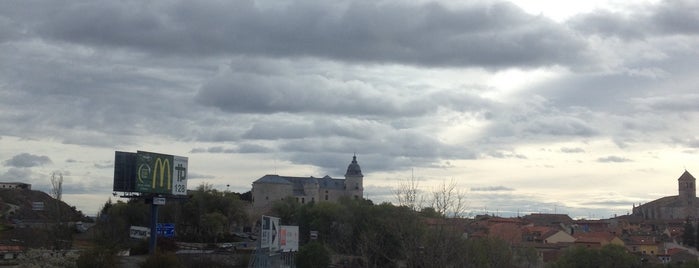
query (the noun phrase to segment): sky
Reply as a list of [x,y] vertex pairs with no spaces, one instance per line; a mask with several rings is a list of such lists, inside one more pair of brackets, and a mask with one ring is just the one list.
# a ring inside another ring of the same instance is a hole
[[530,213],[564,213],[576,218],[605,218],[629,213],[634,205],[677,193],[677,178],[686,170],[699,176],[699,3],[695,1],[419,1],[380,0],[326,1],[297,0],[281,1],[41,1],[0,1],[0,181],[31,183],[33,189],[49,192],[51,174],[63,174],[63,201],[93,216],[112,195],[114,152],[142,150],[189,157],[189,189],[207,182],[219,190],[250,191],[252,182],[266,174],[342,177],[355,153],[364,175],[365,197],[377,202],[395,202],[395,188],[413,177],[425,195],[452,180],[467,200],[468,214],[522,215]]

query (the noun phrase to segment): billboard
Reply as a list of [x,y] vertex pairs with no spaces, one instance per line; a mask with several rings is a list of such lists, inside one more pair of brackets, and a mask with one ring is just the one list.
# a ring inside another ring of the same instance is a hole
[[267,216],[262,216],[262,225],[260,239],[261,243],[260,244],[260,248],[267,248],[271,251],[275,251],[279,249],[279,244],[280,237],[279,233],[280,231],[279,218]]
[[135,190],[136,159],[137,153],[115,151],[114,172],[113,191],[118,192],[134,192]]
[[115,165],[113,191],[181,195],[186,195],[187,189],[188,157],[170,155],[141,151],[137,151],[137,153],[119,152],[115,152]]
[[280,247],[282,251],[298,251],[299,243],[299,226],[290,226],[282,225],[280,231]]

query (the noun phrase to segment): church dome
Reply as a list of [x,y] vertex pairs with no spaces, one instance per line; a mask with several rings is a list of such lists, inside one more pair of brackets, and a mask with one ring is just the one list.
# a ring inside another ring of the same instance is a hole
[[348,167],[346,172],[345,177],[352,176],[361,176],[363,177],[360,166],[359,165],[356,159],[356,155],[354,155],[352,161]]

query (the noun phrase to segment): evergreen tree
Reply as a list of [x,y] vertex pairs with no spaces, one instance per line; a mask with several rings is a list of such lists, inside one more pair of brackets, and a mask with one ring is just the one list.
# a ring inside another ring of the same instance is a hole
[[697,237],[695,233],[695,228],[692,223],[688,220],[687,220],[684,225],[684,232],[682,237],[682,241],[685,246],[691,247],[695,247],[696,245]]

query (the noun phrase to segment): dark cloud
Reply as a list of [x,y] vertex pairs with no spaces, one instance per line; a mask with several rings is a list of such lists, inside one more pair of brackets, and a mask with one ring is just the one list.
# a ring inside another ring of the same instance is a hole
[[597,159],[597,162],[606,163],[615,163],[632,162],[632,160],[627,158],[616,156],[609,156],[605,157],[602,157]]
[[[204,1],[190,2],[90,1],[84,2],[64,1],[43,9],[43,14],[31,14],[37,21],[23,25],[43,37],[84,45],[136,49],[152,53],[201,56],[226,54],[261,55],[273,57],[303,57],[308,56],[350,61],[383,63],[392,62],[422,65],[490,67],[572,65],[581,61],[586,47],[585,41],[574,33],[546,18],[527,14],[520,8],[508,2],[497,2],[474,4],[451,8],[438,3],[411,4],[400,1],[346,1],[321,3],[301,0],[284,4],[248,1],[224,2]],[[33,12],[27,3],[12,10],[24,12],[13,16],[25,16]]]
[[488,192],[507,191],[514,191],[514,189],[512,188],[507,187],[503,186],[489,186],[487,187],[470,187],[471,191],[478,192]]
[[8,160],[4,161],[4,166],[13,167],[25,168],[29,168],[49,164],[53,161],[47,156],[35,155],[27,153],[22,153],[15,156]]

